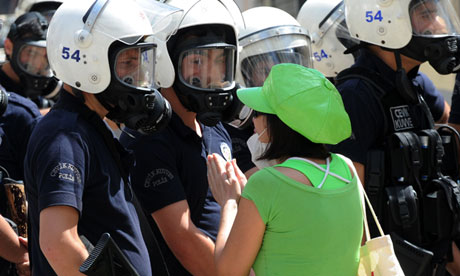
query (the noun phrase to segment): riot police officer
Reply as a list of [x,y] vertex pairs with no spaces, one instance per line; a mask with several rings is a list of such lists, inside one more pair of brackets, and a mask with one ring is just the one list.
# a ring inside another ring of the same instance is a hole
[[236,4],[232,1],[201,0],[197,1],[184,1],[172,0],[165,2],[184,10],[185,15],[176,32],[168,41],[167,48],[160,54],[159,63],[166,59],[171,66],[163,66],[159,72],[162,79],[167,80],[160,83],[162,95],[170,102],[173,110],[171,122],[165,130],[150,136],[141,138],[130,130],[122,134],[120,139],[123,145],[134,151],[136,162],[133,172],[133,187],[144,209],[155,220],[150,222],[161,249],[162,255],[151,258],[158,268],[163,266],[163,258],[170,275],[215,275],[214,255],[214,247],[220,216],[220,208],[213,198],[208,186],[207,178],[206,155],[216,152],[228,160],[232,159],[231,140],[221,122],[228,107],[232,105],[236,88],[234,77],[237,57],[237,36],[236,25],[232,13]]
[[[407,245],[406,241],[434,252],[432,267],[426,261],[431,254],[422,249],[416,249],[422,257],[411,264],[399,254],[400,261],[406,274],[431,275],[434,267],[441,276],[446,262],[452,262],[452,257],[457,255],[458,250],[451,240],[458,235],[447,225],[433,219],[441,219],[430,211],[436,208],[424,208],[437,199],[428,188],[432,187],[432,178],[448,182],[449,189],[457,189],[456,185],[440,175],[438,170],[440,151],[438,135],[433,134],[434,120],[423,98],[424,87],[413,82],[421,63],[427,61],[440,73],[450,73],[458,65],[456,45],[459,31],[458,20],[449,0],[415,0],[399,2],[344,0],[346,22],[352,37],[359,40],[363,48],[353,67],[342,72],[337,77],[338,87],[351,120],[353,133],[351,138],[337,145],[334,150],[351,158],[387,231],[396,233],[404,239],[395,243]],[[419,152],[428,152],[420,146],[422,142],[432,152],[436,152],[437,160],[432,156],[423,159],[424,164],[433,170],[429,176],[421,173],[422,166]],[[455,207],[450,210],[448,206],[441,217],[450,219],[454,217]],[[447,265],[447,269],[455,269],[459,260]],[[427,143],[417,136],[435,137]],[[441,226],[435,230],[430,225]],[[402,152],[412,152],[406,156]],[[400,211],[394,213],[394,208]]]
[[[331,80],[335,78],[339,72],[352,66],[359,55],[359,50],[362,46],[356,38],[351,37],[345,21],[345,8],[342,0],[327,1],[315,0],[308,0],[302,6],[297,16],[299,22],[310,34],[312,38],[312,43],[313,61],[314,67],[324,74]],[[438,123],[446,123],[450,110],[450,106],[445,100],[442,94],[436,88],[433,83],[426,74],[418,71],[415,78],[412,79],[415,85],[421,85],[424,99],[428,105],[435,121]]]
[[37,12],[30,12],[19,16],[11,26],[6,40],[4,44],[5,52],[8,61],[0,66],[0,83],[7,91],[14,92],[22,96],[33,100],[40,109],[45,109],[50,107],[52,103],[47,97],[51,95],[55,95],[60,88],[58,81],[53,75],[48,63],[46,49],[46,32],[48,27],[48,23],[47,19]]
[[101,1],[86,0],[65,2],[56,12],[48,30],[49,42],[47,46],[50,64],[56,74],[65,84],[64,90],[55,106],[34,129],[25,160],[25,178],[30,220],[30,232],[29,239],[31,264],[34,275],[80,275],[79,267],[90,254],[79,236],[83,236],[94,246],[103,233],[108,232],[139,275],[152,275],[148,252],[142,236],[137,213],[134,204],[135,200],[129,182],[130,157],[103,121],[105,116],[120,124],[124,124],[143,133],[152,133],[168,122],[170,116],[169,103],[154,89],[156,50],[161,41],[154,42],[152,24],[165,18],[161,11],[177,11],[171,7],[155,2],[143,7],[140,2],[121,0]]

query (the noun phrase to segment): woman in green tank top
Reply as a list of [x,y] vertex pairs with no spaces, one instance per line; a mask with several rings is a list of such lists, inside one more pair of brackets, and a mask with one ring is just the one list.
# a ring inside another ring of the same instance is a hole
[[222,206],[220,227],[216,242],[215,257],[218,275],[248,275],[252,267],[257,276],[266,275],[357,275],[363,222],[358,178],[355,174],[352,163],[346,158],[330,153],[324,144],[337,144],[351,135],[351,125],[340,96],[334,86],[318,71],[294,64],[280,64],[273,67],[263,86],[238,90],[238,96],[242,102],[256,111],[253,120],[260,141],[270,144],[260,159],[278,160],[278,165],[265,168],[252,175],[248,182],[234,160],[228,163],[216,154],[208,156],[208,180],[215,199]]

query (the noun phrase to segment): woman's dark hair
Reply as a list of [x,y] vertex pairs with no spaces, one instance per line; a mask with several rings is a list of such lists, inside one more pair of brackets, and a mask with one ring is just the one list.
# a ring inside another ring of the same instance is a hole
[[275,115],[269,114],[265,114],[267,121],[267,130],[270,140],[269,146],[259,159],[278,160],[284,160],[290,157],[297,157],[312,158],[325,159],[330,156],[328,148],[323,144],[314,143],[288,126]]

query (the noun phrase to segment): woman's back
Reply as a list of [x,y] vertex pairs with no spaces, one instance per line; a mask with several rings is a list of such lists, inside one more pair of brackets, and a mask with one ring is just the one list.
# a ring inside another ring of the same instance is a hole
[[[328,189],[329,183],[340,181],[329,174],[322,188],[316,188],[294,180],[272,167],[264,169],[253,175],[247,184],[243,192],[244,197],[254,202],[266,226],[263,242],[254,265],[255,272],[258,276],[263,275],[356,275],[359,259],[359,249],[362,236],[363,222],[360,196],[356,177],[349,183],[340,188]],[[348,168],[344,160],[334,155],[330,167],[332,172],[349,179],[350,175],[336,169],[342,167]],[[311,181],[313,186],[317,186],[318,169],[311,167],[305,173]]]

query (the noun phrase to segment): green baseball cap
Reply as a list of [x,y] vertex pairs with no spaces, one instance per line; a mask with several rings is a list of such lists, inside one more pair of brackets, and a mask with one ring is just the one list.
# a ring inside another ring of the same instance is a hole
[[277,115],[285,124],[311,141],[315,143],[330,144],[336,144],[351,136],[351,125],[348,114],[346,112],[340,95],[334,85],[328,80],[319,71],[296,64],[288,64],[286,63],[273,66],[270,73],[264,83],[262,87],[245,88],[237,90],[237,96],[243,103],[257,111]]

